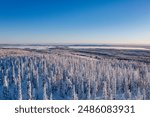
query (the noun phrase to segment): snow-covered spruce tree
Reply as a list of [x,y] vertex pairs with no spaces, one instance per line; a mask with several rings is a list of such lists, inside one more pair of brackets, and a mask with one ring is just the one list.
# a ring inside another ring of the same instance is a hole
[[136,70],[137,71],[132,72],[134,71],[128,71],[128,80],[130,80],[130,87],[131,85],[130,89],[131,87],[131,91],[133,99],[135,99],[138,93],[138,87],[139,89],[138,83],[139,85],[139,78],[140,80],[139,76],[139,72]]
[[47,94],[47,90],[46,92],[47,88],[47,84],[44,78],[43,81],[43,100],[47,100],[48,99]]
[[86,99],[89,100],[91,99],[91,92],[89,91],[91,91],[90,87],[91,89],[90,84],[90,79],[88,79],[86,83]]
[[5,100],[9,100],[10,99],[8,85],[8,80],[7,76],[4,76],[3,85],[3,99]]
[[27,74],[27,100],[32,100],[32,88],[29,74]]
[[53,100],[53,95],[51,91],[49,98],[49,100]]
[[138,87],[137,95],[135,99],[140,100],[144,99],[143,98],[142,93],[141,95],[140,87]]
[[97,95],[97,81],[93,81],[92,84],[91,88],[92,86],[92,90],[91,99],[95,100]]
[[78,94],[79,99],[83,99],[81,100],[85,99],[85,91],[83,78],[79,77],[81,78],[80,82],[81,80],[80,85],[80,87],[78,93],[79,91],[79,96]]
[[131,94],[128,82],[128,79],[126,78],[124,78],[123,82],[124,80],[123,84],[124,83],[123,85],[124,89],[124,98],[129,100],[130,98],[131,100]]
[[74,100],[78,100],[78,98],[77,94],[75,90],[75,85],[73,85],[73,87],[72,91],[73,89],[71,99]]
[[105,80],[103,86],[104,84],[103,89],[102,99],[108,100],[109,96],[108,98],[107,86],[107,82]]
[[116,98],[116,74],[114,72],[116,71],[113,71],[112,84],[112,99],[115,100]]
[[107,86],[107,93],[109,101],[111,98],[112,100],[111,92],[112,94],[111,84],[110,79],[111,77],[109,71],[107,71],[107,76],[106,80]]
[[20,68],[20,64],[18,67],[18,74],[17,85],[17,89],[18,93],[16,94],[18,94],[17,98],[18,100],[22,100],[22,94],[21,81]]
[[17,78],[15,77],[16,75],[14,65],[13,63],[12,72],[12,82],[11,86],[12,90],[11,88],[12,92],[12,99],[17,100],[18,98],[18,93],[17,82]]
[[33,87],[32,91],[33,89],[33,93],[32,93],[33,95],[33,99],[37,100],[38,99],[38,95],[39,85],[39,78],[38,69],[36,68],[33,72],[33,84],[32,82],[33,86],[32,89]]
[[142,91],[143,99],[144,100],[148,99],[145,97],[147,97],[146,94],[147,96],[146,91],[144,87]]

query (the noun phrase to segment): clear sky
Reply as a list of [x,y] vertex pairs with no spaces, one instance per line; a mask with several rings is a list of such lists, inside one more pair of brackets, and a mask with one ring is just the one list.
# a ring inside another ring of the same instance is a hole
[[141,44],[150,44],[150,0],[0,0],[0,43],[118,43]]

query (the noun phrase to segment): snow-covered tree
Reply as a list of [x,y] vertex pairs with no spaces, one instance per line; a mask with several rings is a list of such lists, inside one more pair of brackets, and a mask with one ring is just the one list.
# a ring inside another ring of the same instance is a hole
[[75,90],[75,85],[73,85],[73,87],[72,91],[73,89],[71,99],[74,100],[78,100],[78,98],[77,94]]
[[0,99],[25,99],[29,100],[34,99],[79,99],[77,100],[86,99],[114,99],[112,100],[121,99],[150,99],[150,66],[146,58],[145,61],[139,61],[125,60],[113,57],[113,58],[110,57],[90,55],[85,53],[75,52],[72,51],[55,49],[49,52],[44,52],[34,51],[19,49],[0,49]]

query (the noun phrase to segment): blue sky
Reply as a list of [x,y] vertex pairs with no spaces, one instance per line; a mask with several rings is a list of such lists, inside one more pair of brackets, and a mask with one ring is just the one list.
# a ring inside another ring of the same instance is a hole
[[112,43],[135,44],[150,44],[150,0],[0,0],[0,43]]

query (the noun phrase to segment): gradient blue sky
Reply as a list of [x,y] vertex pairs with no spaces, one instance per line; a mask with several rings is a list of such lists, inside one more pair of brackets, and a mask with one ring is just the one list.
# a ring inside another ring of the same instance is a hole
[[0,0],[0,43],[113,43],[146,44],[150,44],[150,0]]

